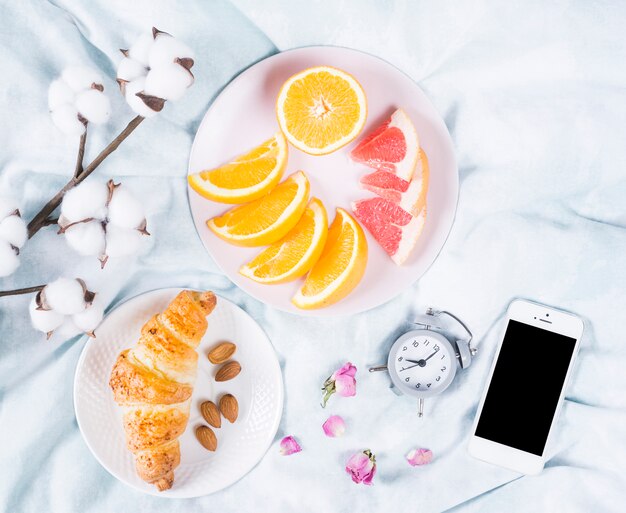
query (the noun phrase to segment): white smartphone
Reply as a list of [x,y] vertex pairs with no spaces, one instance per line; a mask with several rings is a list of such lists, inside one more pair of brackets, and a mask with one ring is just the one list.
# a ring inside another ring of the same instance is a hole
[[545,450],[555,426],[563,401],[566,386],[580,342],[584,327],[582,319],[572,314],[536,303],[519,299],[512,302],[507,311],[506,326],[492,365],[487,385],[480,402],[474,423],[468,449],[471,456],[525,474],[537,474],[543,469],[545,461]]

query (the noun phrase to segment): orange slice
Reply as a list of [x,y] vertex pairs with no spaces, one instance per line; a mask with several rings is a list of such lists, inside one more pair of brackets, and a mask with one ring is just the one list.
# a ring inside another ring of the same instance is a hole
[[273,137],[227,164],[211,170],[207,170],[188,176],[188,181],[191,187],[199,194],[208,199],[219,202],[232,204],[249,202],[264,196],[280,181],[286,166],[288,154],[287,143],[283,134],[279,132]]
[[260,283],[270,284],[287,282],[299,278],[308,272],[318,260],[326,242],[328,231],[328,218],[322,202],[318,198],[313,198],[297,224],[284,238],[273,244],[263,251],[249,263],[242,266],[239,272],[244,276]]
[[330,153],[349,143],[356,138],[363,128],[367,115],[367,104],[364,90],[354,77],[339,69],[327,66],[320,66],[307,69],[292,76],[283,85],[278,96],[276,108],[279,125],[289,142],[302,151],[314,155],[322,155]]
[[249,203],[235,207],[221,216],[213,218],[207,221],[207,225],[217,236],[230,243],[242,246],[260,246],[272,244],[286,235],[299,221],[305,209],[308,200],[310,187],[308,180],[304,172],[300,171],[293,174],[277,186],[268,194]]
[[362,278],[366,268],[368,256],[368,248],[365,234],[356,220],[341,208],[337,208],[335,218],[329,229],[327,240],[320,258],[308,274],[304,283],[292,299],[292,303],[299,308],[306,309],[312,309],[326,307],[337,302],[347,296],[358,284]]

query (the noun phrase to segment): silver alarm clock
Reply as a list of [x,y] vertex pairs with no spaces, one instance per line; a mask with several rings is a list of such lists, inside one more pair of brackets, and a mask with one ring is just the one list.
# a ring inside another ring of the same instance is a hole
[[[476,350],[471,344],[473,334],[459,318],[447,311],[435,311],[429,308],[424,316],[413,323],[422,327],[403,334],[393,344],[389,352],[387,364],[369,368],[370,372],[387,370],[394,386],[401,393],[418,398],[418,417],[423,416],[425,398],[440,394],[448,388],[455,378],[458,368],[465,369],[469,367]],[[469,337],[464,341],[453,337],[436,324],[437,318],[443,315],[453,318],[466,332]]]

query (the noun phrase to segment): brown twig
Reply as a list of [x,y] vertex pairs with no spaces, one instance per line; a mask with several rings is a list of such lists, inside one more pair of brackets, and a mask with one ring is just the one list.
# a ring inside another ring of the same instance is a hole
[[83,160],[84,156],[88,125],[85,123],[85,130],[81,136],[79,146],[77,158],[74,175],[74,178],[78,178],[83,171]]
[[135,116],[112,142],[105,148],[100,153],[77,177],[73,177],[39,212],[28,224],[28,237],[30,238],[43,227],[46,226],[46,222],[54,211],[60,204],[66,192],[80,183],[90,175],[112,152],[116,150],[119,146],[137,127],[144,119],[142,116]]
[[45,285],[39,285],[31,287],[4,291],[0,291],[0,297],[1,297],[26,294],[31,293],[38,292],[43,289]]

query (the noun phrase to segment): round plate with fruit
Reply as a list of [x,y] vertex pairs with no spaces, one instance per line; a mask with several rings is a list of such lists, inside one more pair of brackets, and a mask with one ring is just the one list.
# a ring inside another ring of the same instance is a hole
[[357,51],[338,47],[306,47],[273,55],[243,72],[227,86],[209,108],[196,134],[189,161],[189,198],[195,225],[208,252],[230,279],[261,302],[294,313],[321,316],[351,314],[373,308],[395,297],[421,277],[438,255],[453,224],[458,196],[458,173],[452,141],[444,123],[421,89],[408,76],[382,59]]

